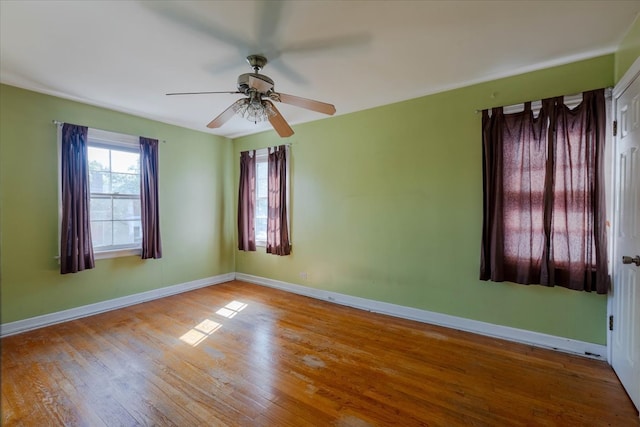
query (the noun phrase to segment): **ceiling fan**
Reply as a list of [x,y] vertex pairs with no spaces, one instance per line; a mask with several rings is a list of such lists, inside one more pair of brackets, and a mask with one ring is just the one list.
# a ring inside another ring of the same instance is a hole
[[244,98],[239,99],[211,121],[206,127],[213,128],[219,128],[236,114],[255,122],[268,120],[276,131],[282,137],[290,137],[294,132],[272,101],[288,104],[329,115],[333,115],[336,111],[335,106],[331,104],[299,97],[282,93],[274,92],[274,81],[267,76],[258,72],[267,64],[267,58],[261,55],[249,55],[246,60],[255,72],[239,75],[237,82],[237,91],[210,92],[191,92],[169,93],[165,95],[185,95],[225,93],[234,94],[245,94]]

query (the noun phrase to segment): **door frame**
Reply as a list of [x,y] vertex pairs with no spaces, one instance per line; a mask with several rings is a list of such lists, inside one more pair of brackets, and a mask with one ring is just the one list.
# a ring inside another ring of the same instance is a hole
[[[609,190],[612,196],[611,201],[611,231],[609,242],[609,263],[612,277],[615,277],[617,273],[617,264],[615,260],[619,258],[619,254],[615,253],[617,228],[618,224],[615,218],[615,206],[617,206],[617,195],[615,191],[615,178],[617,173],[616,154],[618,135],[611,138],[612,143],[611,170],[611,182]],[[612,92],[612,102],[611,119],[612,121],[616,119],[617,100],[624,91],[628,88],[635,78],[640,78],[640,57],[638,57],[615,86]],[[608,320],[613,313],[613,299],[610,291],[607,297],[606,337],[607,337],[607,361],[611,366],[612,362],[612,331],[609,329]]]

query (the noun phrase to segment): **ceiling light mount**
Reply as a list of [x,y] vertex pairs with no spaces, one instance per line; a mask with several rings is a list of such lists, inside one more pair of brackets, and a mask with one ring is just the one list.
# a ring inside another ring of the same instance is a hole
[[255,73],[257,73],[268,63],[267,58],[261,55],[249,55],[246,59],[249,64],[253,69]]

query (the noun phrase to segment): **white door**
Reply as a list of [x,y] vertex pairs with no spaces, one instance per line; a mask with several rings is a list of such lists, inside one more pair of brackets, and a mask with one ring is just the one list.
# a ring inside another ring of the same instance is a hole
[[615,113],[618,127],[614,150],[615,166],[614,184],[615,202],[613,249],[613,280],[611,294],[611,313],[613,317],[613,330],[611,334],[611,363],[619,378],[636,407],[640,410],[640,80],[639,59],[630,72],[614,89]]

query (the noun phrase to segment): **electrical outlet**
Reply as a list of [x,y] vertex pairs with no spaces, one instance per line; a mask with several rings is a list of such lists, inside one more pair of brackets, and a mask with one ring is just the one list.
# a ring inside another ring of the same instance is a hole
[[306,272],[301,272],[300,271],[299,276],[302,280],[307,280],[308,278],[308,273]]

